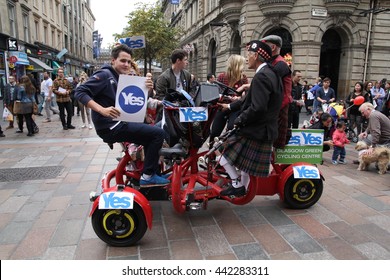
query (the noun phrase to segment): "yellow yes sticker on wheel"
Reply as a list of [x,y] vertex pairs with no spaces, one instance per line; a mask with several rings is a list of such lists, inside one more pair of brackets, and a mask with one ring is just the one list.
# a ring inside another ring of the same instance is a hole
[[134,205],[134,195],[133,193],[125,192],[106,192],[108,193],[103,193],[100,195],[99,202],[99,209],[133,209]]

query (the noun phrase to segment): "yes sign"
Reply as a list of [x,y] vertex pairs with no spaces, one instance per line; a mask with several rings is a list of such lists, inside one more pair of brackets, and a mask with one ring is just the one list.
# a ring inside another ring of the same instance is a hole
[[320,179],[320,173],[317,167],[313,166],[294,166],[293,168],[294,174],[294,178],[297,179]]
[[310,145],[308,146],[317,145],[322,145],[323,141],[323,133],[314,133],[301,132],[297,133],[293,133],[293,134],[290,139],[288,145]]
[[208,113],[207,108],[203,107],[181,107],[179,113],[180,111],[180,122],[200,122],[207,121],[208,117]]
[[142,36],[134,36],[126,38],[121,38],[118,40],[120,44],[124,44],[133,49],[144,48],[145,48],[145,38],[142,34]]
[[103,193],[100,195],[99,204],[99,209],[133,209],[134,194],[133,193],[125,192],[106,192],[108,193]]

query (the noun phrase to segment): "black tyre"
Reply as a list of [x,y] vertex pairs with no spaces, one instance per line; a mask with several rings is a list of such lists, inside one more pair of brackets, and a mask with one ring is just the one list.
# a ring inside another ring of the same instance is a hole
[[138,242],[144,235],[147,229],[146,219],[142,209],[137,203],[134,203],[134,209],[96,209],[91,218],[93,228],[98,237],[103,241],[112,246],[119,247],[124,247],[131,246]]
[[295,209],[305,209],[310,207],[316,203],[320,198],[322,194],[323,190],[323,183],[321,179],[295,179],[291,176],[287,181],[284,188],[284,201],[288,207]]

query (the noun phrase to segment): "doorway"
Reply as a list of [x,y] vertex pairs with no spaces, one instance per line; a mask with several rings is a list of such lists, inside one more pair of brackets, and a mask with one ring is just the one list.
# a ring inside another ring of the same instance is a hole
[[338,96],[338,92],[337,92],[339,80],[340,63],[341,47],[342,41],[341,43],[341,38],[337,31],[333,29],[328,29],[324,34],[322,40],[321,52],[320,57],[319,76],[322,78],[328,77],[331,79],[331,83],[330,87],[334,89],[336,93],[336,99]]

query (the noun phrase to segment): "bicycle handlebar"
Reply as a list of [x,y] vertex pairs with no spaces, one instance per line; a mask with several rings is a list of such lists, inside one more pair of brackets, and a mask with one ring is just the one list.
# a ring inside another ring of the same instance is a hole
[[[241,93],[232,88],[220,82],[216,81],[213,82],[224,89],[222,93],[222,95],[223,95],[239,94]],[[231,93],[229,94],[229,91],[234,93]]]

